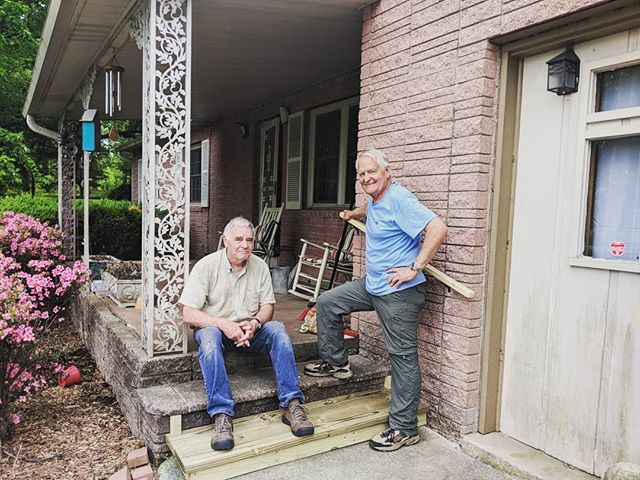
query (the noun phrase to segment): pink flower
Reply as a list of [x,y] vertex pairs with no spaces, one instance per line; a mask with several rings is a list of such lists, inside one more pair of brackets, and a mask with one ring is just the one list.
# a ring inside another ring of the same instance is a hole
[[21,418],[18,414],[10,413],[9,414],[9,420],[15,425],[19,424],[21,422]]

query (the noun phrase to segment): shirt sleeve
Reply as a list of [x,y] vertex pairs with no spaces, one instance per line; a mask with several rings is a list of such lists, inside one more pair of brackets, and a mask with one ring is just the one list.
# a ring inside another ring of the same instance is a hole
[[399,208],[396,217],[396,221],[399,227],[411,238],[416,238],[437,215],[421,203],[415,195],[411,194],[402,198],[398,204]]
[[200,310],[205,306],[211,280],[206,267],[203,262],[199,261],[194,266],[190,273],[179,301],[180,304]]

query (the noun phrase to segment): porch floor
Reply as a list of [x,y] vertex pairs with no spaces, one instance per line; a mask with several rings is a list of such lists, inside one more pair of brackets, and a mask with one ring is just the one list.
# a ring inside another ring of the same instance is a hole
[[[283,322],[294,345],[309,343],[315,343],[317,339],[316,335],[299,333],[299,328],[302,323],[297,318],[298,314],[305,308],[308,302],[305,300],[290,294],[275,294],[276,300],[274,319]],[[106,297],[105,300],[110,310],[124,321],[128,327],[134,329],[139,337],[141,325],[141,311],[131,307],[121,307],[115,304],[110,298]],[[193,339],[193,335],[189,335],[189,342],[188,351],[196,351],[197,348]]]

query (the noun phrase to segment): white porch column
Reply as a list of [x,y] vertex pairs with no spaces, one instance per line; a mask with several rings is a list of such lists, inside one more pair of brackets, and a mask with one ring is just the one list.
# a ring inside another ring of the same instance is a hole
[[68,121],[63,120],[60,124],[59,129],[60,138],[58,146],[58,219],[59,225],[64,235],[63,248],[63,253],[69,259],[76,259],[76,220],[75,197],[75,187],[76,183],[75,174],[75,168],[76,156],[78,151],[77,140],[78,140],[76,132],[78,128],[78,122]]
[[189,178],[191,35],[191,0],[147,0],[132,22],[131,34],[143,51],[143,229],[142,319],[141,342],[149,356],[161,353],[186,352],[187,342],[178,307],[178,302],[188,270],[189,220]]

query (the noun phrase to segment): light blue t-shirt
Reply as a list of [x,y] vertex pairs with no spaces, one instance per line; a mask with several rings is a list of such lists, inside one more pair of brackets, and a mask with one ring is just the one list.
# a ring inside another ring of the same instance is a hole
[[370,198],[368,200],[366,228],[366,289],[371,295],[381,296],[411,287],[426,281],[421,271],[414,280],[404,283],[398,288],[387,285],[388,280],[392,274],[386,272],[389,268],[410,266],[417,256],[420,249],[421,233],[432,219],[436,217],[434,213],[419,202],[416,196],[394,181],[380,201],[376,203]]

